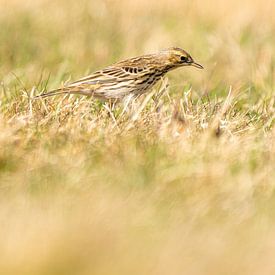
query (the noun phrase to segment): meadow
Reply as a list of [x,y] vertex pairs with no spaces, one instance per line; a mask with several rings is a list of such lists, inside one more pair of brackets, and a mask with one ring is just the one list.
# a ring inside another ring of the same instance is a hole
[[[79,274],[83,275],[126,274],[190,274],[195,275],[210,274],[275,275],[275,140],[275,2],[271,0],[237,1],[214,0],[200,1],[161,0],[141,1],[35,0],[0,0],[0,226],[0,273],[26,275]],[[183,68],[170,73],[150,92],[132,104],[129,112],[124,112],[121,105],[114,106],[88,97],[78,96],[59,96],[32,101],[32,96],[59,86],[122,59],[157,51],[171,46],[177,46],[187,50],[205,69]]]

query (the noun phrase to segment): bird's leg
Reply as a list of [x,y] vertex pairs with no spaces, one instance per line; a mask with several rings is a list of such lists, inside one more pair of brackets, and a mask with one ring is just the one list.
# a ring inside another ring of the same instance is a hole
[[130,105],[135,97],[134,94],[130,94],[128,95],[127,96],[123,98],[122,103],[123,108],[122,112],[120,116],[122,116],[125,112],[129,112],[130,108],[129,109]]

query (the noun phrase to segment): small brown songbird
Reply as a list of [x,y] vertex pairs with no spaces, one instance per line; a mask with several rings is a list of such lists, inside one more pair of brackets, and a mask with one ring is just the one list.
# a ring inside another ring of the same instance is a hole
[[192,66],[203,69],[203,66],[195,62],[191,56],[181,48],[173,47],[161,51],[157,53],[145,55],[124,60],[109,66],[101,70],[95,72],[90,75],[68,84],[63,87],[38,95],[35,98],[47,97],[62,94],[78,94],[90,96],[106,100],[109,99],[122,99],[127,96],[137,96],[146,92],[152,88],[167,72],[185,66]]

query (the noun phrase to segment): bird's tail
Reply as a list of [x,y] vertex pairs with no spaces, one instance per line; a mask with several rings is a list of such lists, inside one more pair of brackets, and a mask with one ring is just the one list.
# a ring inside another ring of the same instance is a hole
[[64,88],[61,88],[57,89],[47,92],[41,94],[34,97],[33,98],[33,99],[44,98],[57,95],[65,94],[69,94],[70,92],[70,91]]

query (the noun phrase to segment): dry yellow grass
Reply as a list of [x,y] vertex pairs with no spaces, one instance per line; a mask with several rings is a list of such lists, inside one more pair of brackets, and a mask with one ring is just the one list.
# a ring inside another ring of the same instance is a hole
[[[274,1],[190,1],[142,1],[54,1],[38,0],[34,1],[0,0],[0,55],[1,59],[0,126],[0,274],[42,274],[225,274],[274,275],[275,231],[275,175],[274,116],[275,38]],[[130,110],[124,114],[121,106],[114,107],[85,97],[59,97],[34,101],[29,100],[29,96],[40,92],[45,88],[56,88],[63,81],[77,78],[120,59],[154,51],[169,46],[181,46],[205,66],[204,72],[186,68],[172,73],[155,90],[130,106]]]

